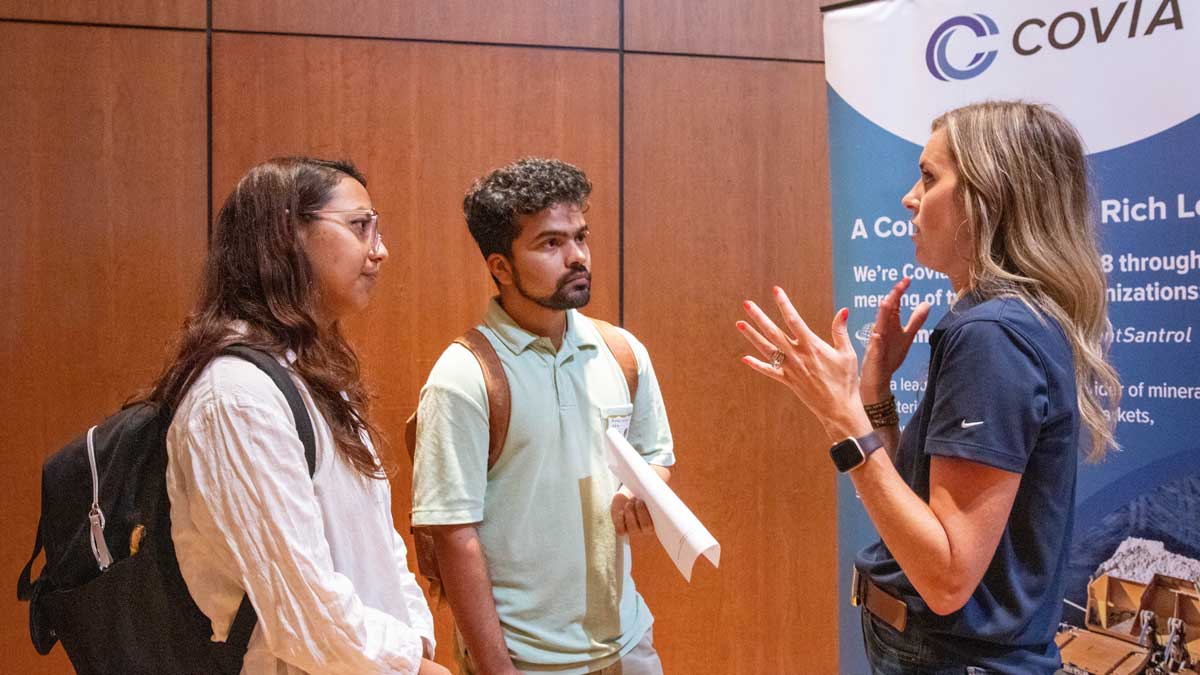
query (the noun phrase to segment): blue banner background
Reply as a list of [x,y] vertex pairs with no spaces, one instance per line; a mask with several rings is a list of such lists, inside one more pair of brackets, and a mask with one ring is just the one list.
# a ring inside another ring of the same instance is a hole
[[[1142,420],[1118,424],[1118,439],[1125,449],[1099,465],[1081,464],[1078,480],[1076,525],[1068,597],[1082,605],[1088,576],[1127,535],[1162,540],[1172,552],[1200,558],[1200,405],[1193,399],[1153,399],[1135,395],[1138,383],[1200,386],[1200,366],[1194,341],[1176,344],[1114,343],[1111,357],[1127,387],[1121,408]],[[828,95],[832,198],[835,306],[850,307],[850,332],[861,332],[875,318],[875,308],[861,307],[862,296],[886,293],[893,281],[863,279],[867,268],[898,268],[915,261],[908,234],[892,235],[892,223],[909,219],[899,200],[917,178],[921,147],[890,133],[857,112],[829,86]],[[1099,217],[1101,199],[1129,199],[1131,204],[1154,197],[1166,203],[1167,218],[1153,222],[1109,223],[1101,226],[1102,250],[1114,256],[1114,269],[1109,275],[1110,287],[1140,287],[1149,284],[1196,287],[1200,272],[1123,272],[1118,264],[1120,255],[1155,256],[1187,254],[1200,247],[1200,218],[1184,217],[1200,200],[1200,119],[1200,115],[1144,140],[1090,156]],[[1118,332],[1125,328],[1185,330],[1200,323],[1200,300],[1162,302],[1110,302],[1110,319]],[[848,598],[853,555],[877,537],[848,480],[839,480],[839,597]],[[842,602],[839,613],[840,659],[842,673],[867,673],[857,609]],[[923,384],[929,356],[928,344],[916,344],[894,382]],[[909,292],[914,300],[944,291],[925,326],[932,329],[946,309],[946,279],[915,280]],[[898,388],[895,392],[905,424],[922,393]],[[1082,624],[1082,613],[1066,607],[1063,620]],[[859,218],[868,232],[868,238],[850,239]],[[877,236],[876,220],[881,222],[886,237]],[[1178,197],[1182,193],[1186,208],[1180,211]]]

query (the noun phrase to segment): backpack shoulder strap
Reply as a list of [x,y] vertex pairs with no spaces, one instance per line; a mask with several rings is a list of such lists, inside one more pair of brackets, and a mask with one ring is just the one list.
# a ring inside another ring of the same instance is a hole
[[626,381],[629,392],[630,402],[632,404],[636,396],[638,385],[638,365],[632,347],[622,331],[615,326],[602,320],[588,317],[597,328],[603,340],[619,365]]
[[280,390],[284,396],[293,415],[297,432],[304,448],[305,456],[310,477],[315,474],[315,437],[312,422],[302,398],[288,371],[271,355],[244,345],[232,345],[222,350],[222,354],[235,356],[250,362],[264,372]]
[[[315,472],[315,436],[311,419],[300,394],[288,371],[272,356],[264,352],[242,345],[232,345],[223,349],[222,354],[236,356],[252,363],[265,373],[282,392],[293,414],[298,435],[303,445],[308,471],[311,479]],[[257,615],[248,595],[244,595],[230,628],[225,644],[235,647],[241,654],[245,652],[257,620]]]
[[489,432],[488,469],[492,468],[498,460],[505,444],[511,415],[511,395],[508,380],[497,352],[485,335],[477,328],[472,328],[454,341],[469,350],[475,357],[481,368],[488,400]]
[[33,584],[31,581],[31,570],[35,560],[43,549],[43,544],[41,528],[42,528],[42,521],[40,516],[35,537],[35,541],[32,553],[28,561],[22,570],[18,580],[17,598],[21,601],[28,601],[32,599],[33,595]]
[[[452,342],[464,347],[475,357],[481,368],[488,400],[489,430],[488,469],[491,469],[499,458],[506,440],[511,412],[511,395],[506,374],[494,348],[483,333],[478,328],[472,328]],[[417,411],[414,411],[405,422],[404,441],[410,460],[414,460],[416,444]]]

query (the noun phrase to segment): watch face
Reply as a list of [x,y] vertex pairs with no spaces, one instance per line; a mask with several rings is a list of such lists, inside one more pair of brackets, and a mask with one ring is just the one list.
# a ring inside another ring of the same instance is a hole
[[838,471],[844,473],[858,466],[864,462],[866,457],[856,440],[852,438],[848,438],[832,446],[830,451],[830,455]]

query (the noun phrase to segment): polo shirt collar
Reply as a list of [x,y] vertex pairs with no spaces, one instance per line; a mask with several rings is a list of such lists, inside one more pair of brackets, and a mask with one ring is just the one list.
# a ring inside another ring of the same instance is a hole
[[600,341],[597,330],[593,323],[576,310],[568,310],[567,328],[564,338],[564,345],[569,343],[577,349],[588,348],[598,348]]
[[[501,306],[498,297],[494,297],[489,303],[483,322],[513,354],[520,354],[541,338],[519,326]],[[593,328],[579,326],[581,315],[577,310],[567,310],[567,323],[562,344],[563,348],[559,350],[560,354],[566,351],[589,347],[594,348],[598,346],[598,339]]]
[[930,337],[929,342],[931,349],[936,350],[944,334],[963,320],[966,314],[973,308],[982,303],[985,299],[976,292],[963,292],[940,319]]
[[958,314],[962,314],[983,302],[984,298],[976,291],[964,291],[956,300],[953,306],[953,311]]

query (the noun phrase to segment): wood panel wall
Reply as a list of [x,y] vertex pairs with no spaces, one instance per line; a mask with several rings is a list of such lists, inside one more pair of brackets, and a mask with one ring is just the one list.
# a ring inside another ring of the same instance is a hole
[[161,368],[168,342],[190,304],[205,246],[206,210],[204,34],[188,32],[0,23],[0,185],[4,186],[4,226],[0,228],[0,438],[0,507],[11,526],[0,547],[0,580],[2,584],[0,652],[5,654],[5,673],[62,673],[70,670],[61,648],[48,659],[38,658],[27,637],[27,605],[15,602],[15,578],[30,552],[39,512],[42,458],[117,407]]
[[[301,153],[352,159],[366,172],[391,255],[368,312],[349,327],[378,398],[374,411],[402,468],[394,484],[394,513],[403,524],[410,506],[407,463],[399,439],[402,424],[431,365],[449,339],[476,321],[493,288],[461,217],[461,197],[474,177],[522,155],[555,156],[580,165],[596,184],[590,212],[596,290],[589,313],[623,322],[649,346],[664,392],[678,447],[677,489],[724,545],[721,570],[699,563],[692,583],[686,585],[654,541],[638,543],[634,576],[657,619],[655,637],[668,674],[836,672],[834,475],[820,454],[820,429],[783,392],[740,366],[741,340],[733,328],[743,298],[765,299],[771,284],[787,286],[807,317],[832,313],[824,89],[817,0],[570,0],[291,2],[54,0],[38,3],[0,2],[0,177],[9,224],[0,233],[0,407],[0,508],[13,517],[0,562],[11,583],[29,551],[38,511],[42,459],[152,379],[194,296],[209,218],[246,167],[272,156]],[[62,650],[39,658],[28,643],[25,604],[0,599],[5,672],[69,673]],[[438,624],[442,657],[448,657],[449,623],[443,613]]]
[[625,325],[644,340],[653,358],[671,418],[680,464],[675,490],[708,525],[722,546],[722,565],[716,573],[699,561],[700,575],[688,586],[659,547],[642,547],[634,563],[645,597],[663,630],[654,633],[675,671],[738,674],[831,672],[836,661],[835,618],[835,496],[824,431],[783,387],[752,372],[738,361],[748,348],[733,326],[743,316],[742,301],[750,297],[769,308],[772,285],[786,287],[803,317],[832,317],[828,180],[822,67],[810,64],[635,55],[626,58]]
[[53,22],[72,22],[164,27],[180,27],[202,29],[206,26],[206,0],[121,0],[117,2],[110,0],[40,0],[36,3],[25,0],[0,0],[0,19],[20,19]]
[[619,41],[619,3],[608,0],[435,0],[399,2],[392,0],[361,0],[351,3],[330,2],[326,0],[261,0],[254,2],[239,0],[213,0],[214,26],[222,29],[351,36],[366,36],[474,42],[572,46],[616,49]]
[[797,1],[777,0],[625,0],[625,49],[640,51],[804,60],[819,60],[823,58],[823,44],[819,12],[815,11],[816,0]]

